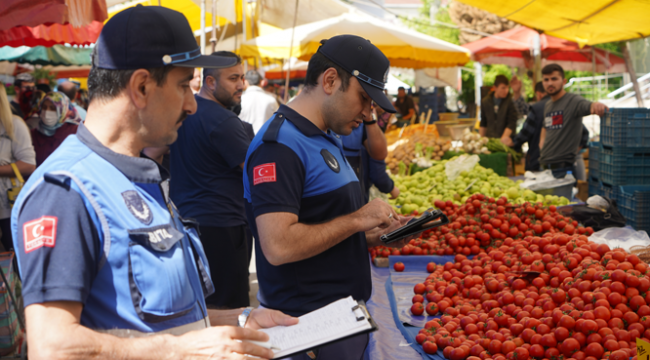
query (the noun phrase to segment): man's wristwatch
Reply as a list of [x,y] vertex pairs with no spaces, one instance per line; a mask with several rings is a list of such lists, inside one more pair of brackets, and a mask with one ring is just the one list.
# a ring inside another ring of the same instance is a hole
[[245,325],[251,312],[254,308],[252,307],[247,307],[238,317],[238,325],[243,328]]
[[363,123],[366,125],[372,125],[377,123],[377,118],[375,113],[373,111],[372,113],[372,120],[370,121],[365,121],[364,119]]

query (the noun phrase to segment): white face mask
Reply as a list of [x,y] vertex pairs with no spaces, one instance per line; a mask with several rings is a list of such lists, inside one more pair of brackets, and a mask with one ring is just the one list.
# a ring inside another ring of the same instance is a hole
[[56,124],[57,123],[59,119],[56,111],[49,110],[45,110],[41,112],[40,117],[44,124],[48,126],[52,126]]

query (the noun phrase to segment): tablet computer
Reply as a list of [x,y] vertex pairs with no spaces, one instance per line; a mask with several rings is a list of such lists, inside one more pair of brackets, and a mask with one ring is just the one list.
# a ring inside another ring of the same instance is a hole
[[419,234],[429,229],[444,225],[450,223],[447,217],[440,209],[429,209],[422,214],[419,218],[415,218],[411,220],[405,225],[402,227],[397,229],[390,233],[382,235],[380,239],[384,244],[388,244],[415,235]]

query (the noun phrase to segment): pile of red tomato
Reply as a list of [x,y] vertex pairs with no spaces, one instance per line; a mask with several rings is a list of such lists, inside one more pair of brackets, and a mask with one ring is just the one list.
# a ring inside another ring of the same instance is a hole
[[383,246],[377,246],[369,249],[372,259],[392,255],[451,255],[455,254],[476,255],[485,247],[492,245],[500,246],[505,238],[520,239],[531,236],[540,236],[547,233],[584,234],[588,236],[593,233],[593,229],[589,228],[579,227],[577,222],[556,212],[556,206],[547,207],[540,204],[531,204],[513,205],[507,203],[507,199],[503,197],[498,199],[489,198],[482,194],[475,194],[468,199],[465,204],[459,206],[451,202],[435,201],[434,205],[448,216],[450,224],[424,232],[420,238],[412,240],[400,249]]
[[416,338],[426,353],[434,353],[441,349],[445,358],[453,360],[467,359],[522,360],[531,359],[620,360],[636,358],[635,338],[641,338],[650,343],[650,276],[647,265],[636,256],[621,249],[611,250],[607,245],[591,243],[586,236],[575,233],[568,234],[552,230],[542,236],[528,234],[518,238],[504,238],[500,244],[480,253],[471,260],[458,253],[454,261],[441,265],[430,263],[427,270],[431,273],[424,282],[415,285],[412,312],[415,316],[426,312],[432,315],[442,313],[442,317],[428,321]]

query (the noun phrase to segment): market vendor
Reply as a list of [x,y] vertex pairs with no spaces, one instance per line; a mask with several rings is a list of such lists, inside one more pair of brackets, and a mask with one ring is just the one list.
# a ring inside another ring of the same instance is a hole
[[540,157],[540,162],[543,169],[550,169],[556,178],[563,178],[569,170],[576,174],[575,164],[577,155],[580,149],[583,136],[583,125],[582,118],[591,114],[595,114],[602,117],[609,107],[599,102],[591,102],[578,95],[566,92],[563,87],[566,82],[563,68],[557,64],[548,64],[542,70],[542,74],[544,87],[551,100],[544,105],[544,122],[541,132],[539,146],[541,150]]
[[[339,135],[348,135],[363,122],[371,119],[371,100],[389,112],[396,112],[382,91],[390,63],[382,52],[367,40],[354,35],[340,35],[325,41],[309,61],[304,89],[290,104],[281,106],[271,121],[265,122],[248,149],[244,175],[245,196],[248,201],[247,214],[256,239],[257,268],[260,289],[258,297],[262,306],[299,316],[350,295],[357,300],[368,300],[371,294],[371,285],[368,247],[380,244],[378,236],[403,224],[389,204],[377,199],[364,206],[358,179],[344,154]],[[293,359],[361,359],[368,342],[368,334],[363,334],[304,354]],[[403,241],[394,246],[403,246]]]
[[396,110],[397,109],[403,120],[414,120],[414,116],[416,115],[416,111],[415,106],[413,99],[410,95],[407,95],[404,87],[398,87],[397,98],[393,104]]
[[499,75],[495,77],[494,88],[481,102],[481,116],[479,133],[482,136],[490,138],[499,138],[502,142],[507,143],[511,137],[515,135],[517,123],[519,115],[509,93],[509,80],[503,75]]
[[273,352],[249,341],[268,341],[268,335],[253,329],[298,323],[296,319],[276,311],[255,309],[207,310],[204,297],[215,291],[209,276],[209,268],[193,222],[182,219],[168,196],[168,173],[154,161],[140,155],[143,148],[164,146],[174,142],[183,120],[198,109],[189,84],[195,67],[227,67],[233,64],[233,58],[201,56],[188,22],[181,13],[163,7],[138,5],[118,13],[105,24],[95,47],[88,81],[91,98],[86,120],[31,176],[14,206],[11,219],[15,247],[23,283],[29,359],[181,359],[212,358],[245,359],[245,354],[271,359]]

